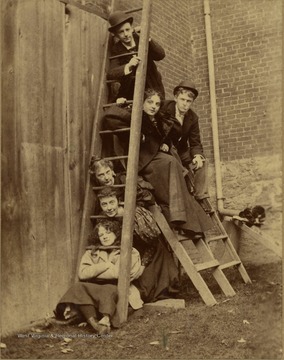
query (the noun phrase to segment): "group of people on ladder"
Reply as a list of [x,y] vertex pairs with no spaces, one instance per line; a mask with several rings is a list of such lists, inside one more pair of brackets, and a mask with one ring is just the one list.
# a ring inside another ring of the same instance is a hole
[[[183,81],[173,89],[174,100],[165,100],[165,92],[161,76],[155,63],[165,58],[165,50],[153,39],[149,37],[149,45],[144,102],[142,111],[142,121],[138,170],[137,195],[131,263],[129,297],[129,312],[141,308],[144,302],[153,302],[158,300],[177,296],[179,289],[179,277],[176,262],[163,237],[148,207],[157,203],[173,231],[188,235],[192,239],[203,237],[205,232],[213,226],[207,212],[205,199],[209,197],[207,189],[207,161],[204,156],[200,136],[198,117],[191,107],[199,92],[193,83],[187,80]],[[99,335],[110,333],[110,327],[119,327],[119,321],[116,306],[118,300],[117,285],[120,261],[120,244],[122,221],[124,211],[123,202],[124,192],[112,185],[125,183],[126,176],[121,166],[116,169],[113,162],[103,158],[92,157],[89,169],[92,184],[98,186],[96,212],[101,215],[89,237],[89,244],[81,260],[78,274],[80,281],[74,284],[59,301],[55,310],[56,318],[70,321],[82,316]],[[131,126],[131,105],[126,101],[133,99],[136,68],[142,60],[136,55],[131,54],[138,51],[140,27],[133,28],[133,17],[118,10],[110,15],[109,21],[110,25],[109,30],[117,40],[111,50],[111,55],[130,54],[129,56],[117,57],[111,61],[107,78],[120,82],[115,104],[106,110],[102,120],[102,128],[106,130],[116,130]],[[129,132],[116,132],[124,153],[128,154]]]

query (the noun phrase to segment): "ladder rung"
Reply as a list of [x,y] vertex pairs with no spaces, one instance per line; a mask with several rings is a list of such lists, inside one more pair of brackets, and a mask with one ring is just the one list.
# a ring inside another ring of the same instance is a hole
[[104,134],[113,134],[117,133],[126,132],[130,131],[130,127],[127,127],[127,128],[112,130],[103,130],[99,132],[99,133],[103,135]]
[[220,264],[218,260],[214,259],[214,260],[209,261],[199,264],[195,264],[195,267],[197,271],[200,271],[214,267],[218,267]]
[[127,105],[131,104],[134,102],[131,100],[129,100],[124,103],[123,104],[111,103],[103,105],[103,107],[104,109],[112,106]]
[[186,236],[181,235],[177,235],[178,241],[180,242],[185,241],[187,241],[192,240]]
[[[125,187],[125,184],[115,184],[110,186],[113,188],[121,188]],[[95,186],[94,185],[93,190],[98,191],[96,190],[101,190],[107,186]]]
[[112,161],[117,160],[126,159],[129,157],[126,155],[124,156],[119,156],[109,157],[105,157],[104,160],[108,160]]
[[[91,215],[90,218],[93,219],[109,219],[111,218],[106,215]],[[117,215],[113,218],[122,218],[122,215]]]
[[223,269],[231,267],[237,265],[241,264],[241,261],[235,260],[236,261],[232,261],[228,263],[222,264],[218,267],[221,269]]
[[178,239],[178,241],[182,242],[183,241],[193,241],[195,243],[198,241],[203,239],[203,237],[201,236],[194,238],[192,238],[188,236],[180,234],[176,234]]
[[129,10],[123,11],[127,14],[139,11],[143,10],[143,7],[137,7],[139,8],[134,8]]
[[206,238],[206,242],[208,242],[220,240],[224,240],[228,238],[228,236],[224,234],[225,235],[221,235],[213,237]]
[[111,56],[109,57],[109,61],[110,60],[123,57],[136,55],[139,53],[136,51],[132,51],[134,52],[130,52],[117,55]]

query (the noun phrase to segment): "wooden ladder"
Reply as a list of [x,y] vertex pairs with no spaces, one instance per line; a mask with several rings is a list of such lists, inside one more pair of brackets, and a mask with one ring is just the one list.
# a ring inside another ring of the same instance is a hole
[[[136,72],[133,102],[133,108],[131,118],[131,128],[124,129],[123,131],[130,131],[129,147],[131,151],[128,156],[117,156],[105,157],[109,160],[127,160],[126,182],[125,187],[124,208],[127,215],[123,217],[122,228],[121,252],[120,253],[121,263],[118,282],[118,302],[117,309],[121,324],[127,320],[128,304],[128,296],[130,280],[131,252],[133,237],[135,206],[136,208],[136,195],[139,153],[140,135],[141,131],[142,113],[146,76],[151,12],[152,0],[143,0],[143,7],[125,11],[125,13],[131,13],[142,10],[141,21],[141,25],[143,29],[140,36],[138,54],[141,60]],[[119,131],[100,131],[103,109],[115,104],[104,104],[107,97],[107,86],[106,75],[107,59],[112,59],[113,57],[108,58],[108,44],[105,49],[103,69],[100,81],[100,87],[98,103],[93,128],[90,156],[90,161],[93,154],[100,155],[102,150],[102,146],[100,137],[111,134],[117,133]],[[95,191],[99,188],[93,188],[91,184],[90,177],[88,177],[86,187],[80,235],[80,240],[77,268],[78,269],[81,257],[84,251],[86,244],[86,240],[92,228],[92,223],[89,218],[99,217],[94,215]],[[129,56],[129,52],[124,54],[118,56]],[[110,41],[108,34],[106,44]]]

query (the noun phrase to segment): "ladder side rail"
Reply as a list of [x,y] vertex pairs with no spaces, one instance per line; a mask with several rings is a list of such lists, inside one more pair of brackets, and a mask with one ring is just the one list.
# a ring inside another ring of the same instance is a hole
[[122,231],[121,242],[120,265],[118,283],[118,300],[117,309],[120,322],[122,323],[127,321],[128,301],[130,278],[131,260],[135,210],[136,206],[136,195],[140,141],[142,117],[142,113],[147,66],[149,38],[151,10],[152,0],[143,0],[143,7],[141,25],[142,29],[139,44],[138,55],[142,60],[137,69],[135,81],[133,105],[131,120],[130,138],[129,145],[129,154],[127,167],[126,180],[124,213]]
[[[204,258],[211,259],[212,262],[216,261],[218,263],[217,266],[212,273],[213,276],[217,282],[223,292],[226,296],[233,296],[236,294],[233,288],[223,272],[220,268],[220,264],[218,260],[216,259],[215,258],[213,253],[210,248],[203,239],[200,239],[195,245],[199,252],[204,254]],[[206,267],[206,262],[202,265]]]
[[[89,156],[89,160],[88,165],[90,162],[91,156],[96,153],[100,153],[101,147],[101,141],[99,135],[99,119],[101,119],[103,111],[103,104],[105,103],[106,93],[105,78],[106,80],[106,67],[108,55],[108,47],[110,36],[107,32],[106,37],[105,45],[106,44],[103,55],[102,69],[101,74],[99,81],[99,87],[97,104],[93,122],[91,143]],[[76,272],[75,276],[77,276],[82,256],[84,252],[86,244],[86,240],[92,227],[90,219],[90,215],[93,213],[95,200],[95,196],[92,187],[89,174],[88,175],[86,181],[83,211],[82,216],[80,233],[79,242],[77,263],[76,268]],[[114,0],[112,0],[111,5],[111,9],[115,8],[114,7]]]
[[[215,305],[217,302],[204,280],[198,271],[198,267],[194,264],[187,252],[183,246],[178,240],[177,236],[172,230],[166,220],[164,216],[160,210],[157,205],[152,205],[149,209],[153,215],[160,229],[171,248],[183,267],[202,299],[206,305],[211,306]],[[216,260],[216,267],[218,262]]]
[[[217,215],[215,211],[214,213],[211,217],[213,221],[218,227],[220,231],[224,234],[226,234],[226,238],[222,241],[228,253],[234,261],[238,261],[240,263],[236,266],[245,283],[250,283],[252,282],[244,266],[241,261],[239,256],[234,246],[231,241],[231,240],[224,227],[218,215]],[[225,268],[231,266],[229,262],[226,267],[226,264],[221,264],[220,269]]]

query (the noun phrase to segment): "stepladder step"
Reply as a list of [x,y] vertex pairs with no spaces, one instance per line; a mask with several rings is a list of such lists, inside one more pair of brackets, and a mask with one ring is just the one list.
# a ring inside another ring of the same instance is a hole
[[228,236],[224,234],[224,235],[213,236],[211,237],[206,237],[205,240],[207,243],[220,240],[225,240],[229,237]]
[[215,259],[213,260],[198,264],[195,264],[195,267],[197,271],[200,271],[208,269],[215,267],[218,267],[220,265],[218,260]]
[[224,269],[238,265],[242,264],[241,263],[241,261],[236,260],[234,261],[233,261],[223,264],[220,265],[220,269]]

